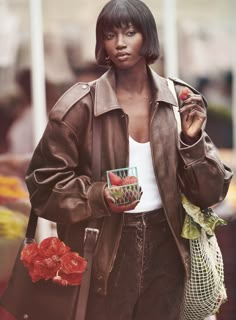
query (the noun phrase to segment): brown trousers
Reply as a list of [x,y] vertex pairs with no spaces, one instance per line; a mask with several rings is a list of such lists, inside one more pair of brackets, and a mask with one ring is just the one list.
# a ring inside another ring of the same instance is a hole
[[178,320],[184,285],[184,269],[175,243],[162,209],[155,211],[135,214],[131,213],[125,214],[125,221],[121,239],[114,267],[109,278],[108,285],[108,296],[102,296],[91,292],[89,297],[86,320]]

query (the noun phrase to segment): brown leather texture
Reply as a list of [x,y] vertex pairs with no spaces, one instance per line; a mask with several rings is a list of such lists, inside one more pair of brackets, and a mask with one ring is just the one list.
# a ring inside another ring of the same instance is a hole
[[[112,67],[105,74],[92,84],[79,83],[66,92],[50,112],[48,124],[44,133],[33,155],[26,177],[26,181],[30,194],[31,202],[36,214],[40,216],[58,223],[59,236],[73,248],[81,249],[79,243],[83,237],[84,226],[89,219],[96,218],[101,229],[94,260],[93,269],[93,286],[98,293],[106,294],[106,283],[114,261],[119,243],[123,221],[123,214],[112,214],[106,204],[103,194],[106,183],[106,170],[128,167],[129,161],[129,146],[128,117],[118,104],[115,92],[115,75]],[[175,99],[168,87],[166,79],[161,77],[149,68],[149,74],[153,87],[153,100],[151,105],[150,120],[150,141],[154,170],[166,217],[179,249],[183,262],[188,271],[188,243],[180,237],[184,214],[181,202],[181,191],[193,202],[203,208],[210,206],[220,201],[225,197],[232,175],[231,170],[223,165],[218,156],[216,148],[206,133],[202,132],[200,139],[193,146],[184,146],[180,144],[172,105],[176,105]],[[92,125],[93,117],[100,117],[101,125],[101,181],[95,182],[91,181],[92,151]],[[95,98],[91,100],[91,91]],[[183,84],[176,82],[179,87]]]

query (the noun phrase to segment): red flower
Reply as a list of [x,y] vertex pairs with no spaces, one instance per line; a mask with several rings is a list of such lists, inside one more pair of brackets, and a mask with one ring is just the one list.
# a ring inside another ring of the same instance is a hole
[[85,259],[80,256],[79,255],[78,253],[74,252],[67,252],[61,259],[61,267],[60,271],[66,274],[78,273],[80,274],[84,272],[86,268],[87,263]]
[[77,273],[67,274],[60,271],[59,270],[59,274],[61,278],[61,280],[60,284],[63,285],[63,282],[61,281],[65,281],[66,285],[77,286],[75,285],[80,285],[82,281],[82,273]]
[[35,282],[41,279],[49,280],[50,279],[54,277],[57,272],[60,268],[60,258],[55,259],[51,258],[53,257],[45,258],[41,256],[37,256],[32,264],[29,269],[29,272],[33,282]]
[[21,252],[21,259],[24,265],[26,266],[30,266],[34,261],[34,260],[38,255],[39,254],[38,249],[38,245],[35,243],[31,243],[27,245],[26,245]]
[[80,257],[78,253],[74,252],[69,252],[70,248],[57,238],[55,237],[51,237],[44,239],[38,246],[36,243],[32,243],[24,247],[21,253],[21,259],[24,265],[28,268],[29,272],[32,282],[36,282],[42,279],[47,280],[52,279],[53,282],[59,284],[63,286],[70,285],[80,285],[82,280],[82,273],[85,271],[87,262],[84,258]]
[[42,256],[47,257],[51,257],[52,255],[63,256],[64,254],[70,250],[70,248],[64,244],[65,243],[61,241],[56,237],[48,237],[41,242],[39,246],[39,252]]
[[70,285],[80,285],[82,280],[82,274],[85,272],[87,263],[85,259],[81,257],[78,253],[74,252],[69,252],[64,255],[61,259],[61,268],[58,273],[62,280],[66,280],[69,286]]

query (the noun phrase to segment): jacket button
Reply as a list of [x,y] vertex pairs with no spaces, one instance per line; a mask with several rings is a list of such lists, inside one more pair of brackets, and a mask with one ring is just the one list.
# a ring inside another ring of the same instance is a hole
[[102,275],[97,275],[97,280],[102,280]]
[[85,85],[82,85],[82,89],[87,89],[88,85],[87,84],[83,84]]
[[102,289],[100,288],[98,288],[97,292],[100,293],[102,293]]
[[28,320],[29,318],[28,314],[24,314],[23,317],[24,320]]

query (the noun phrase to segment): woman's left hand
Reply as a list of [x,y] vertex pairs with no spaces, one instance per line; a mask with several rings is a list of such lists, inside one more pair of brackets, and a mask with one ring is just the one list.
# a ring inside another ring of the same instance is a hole
[[200,94],[196,94],[189,92],[188,96],[183,101],[182,107],[180,109],[182,128],[182,132],[183,136],[187,143],[192,143],[196,142],[199,138],[201,129],[206,118],[206,110],[202,96]]

